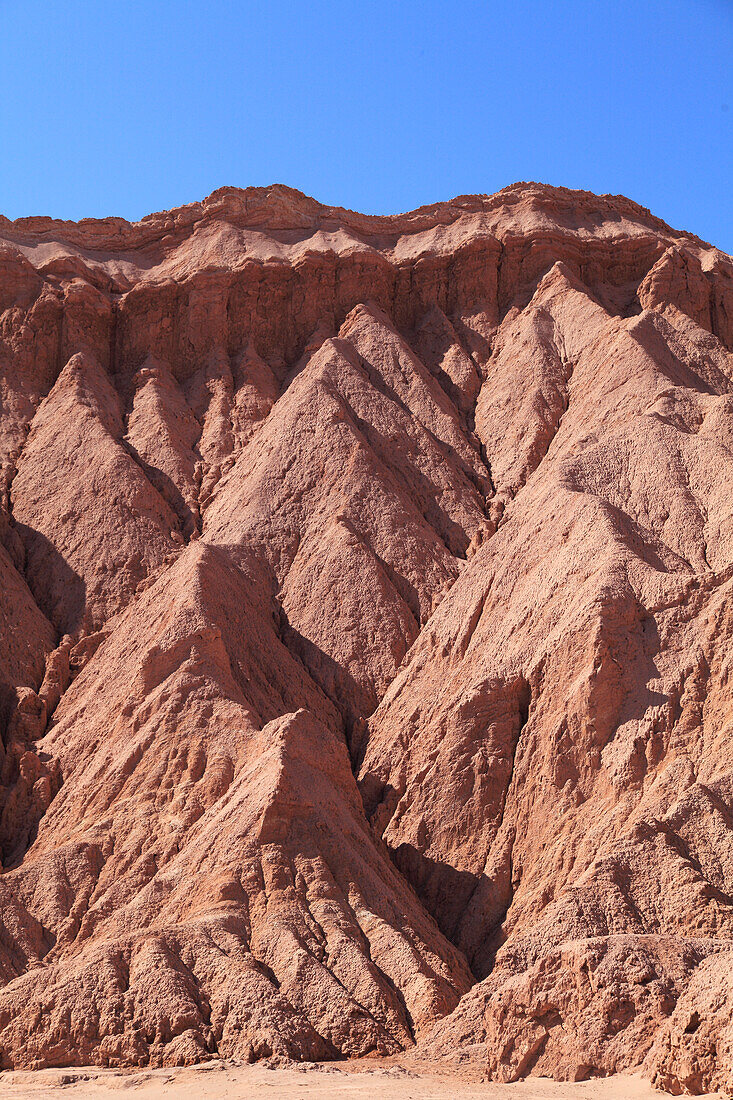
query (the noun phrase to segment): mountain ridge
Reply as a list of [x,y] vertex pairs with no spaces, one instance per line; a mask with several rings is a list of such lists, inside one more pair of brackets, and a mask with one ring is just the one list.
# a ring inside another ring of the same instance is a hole
[[220,189],[201,202],[131,224],[121,220],[0,222],[0,626],[0,1066],[184,1064],[214,1056],[308,1060],[379,1054],[434,1060],[506,1081],[533,1074],[575,1079],[633,1069],[675,1092],[732,1085],[733,803],[729,653],[733,559],[733,262],[723,253],[672,229],[627,199],[518,183],[493,196],[467,196],[394,217],[352,215],[285,188]]

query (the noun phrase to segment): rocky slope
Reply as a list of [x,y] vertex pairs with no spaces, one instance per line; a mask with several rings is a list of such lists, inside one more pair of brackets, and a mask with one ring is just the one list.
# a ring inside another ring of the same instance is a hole
[[82,1064],[181,1064],[212,1056],[318,1059],[408,1051],[507,1081],[532,1073],[576,1080],[635,1068],[674,1092],[733,1086],[733,492],[733,261],[625,199],[521,183],[490,197],[466,197],[397,217],[368,217],[323,206],[285,187],[218,191],[203,202],[142,220],[0,222],[0,1067]]

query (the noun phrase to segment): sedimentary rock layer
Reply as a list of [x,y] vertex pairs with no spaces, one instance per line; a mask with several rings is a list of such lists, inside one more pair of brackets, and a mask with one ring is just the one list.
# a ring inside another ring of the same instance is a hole
[[627,199],[520,183],[491,197],[473,196],[389,218],[325,207],[288,188],[221,190],[202,202],[140,221],[0,221],[0,1066],[180,1064],[212,1055],[328,1059],[379,1052],[452,1060],[504,1081],[534,1073],[574,1079],[636,1068],[673,1091],[733,1087],[733,750],[729,656],[733,632],[733,261],[714,247],[670,228]]

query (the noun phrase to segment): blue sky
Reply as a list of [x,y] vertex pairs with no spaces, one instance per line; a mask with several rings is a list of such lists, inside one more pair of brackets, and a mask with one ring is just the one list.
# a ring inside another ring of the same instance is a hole
[[670,222],[733,252],[733,0],[512,0],[394,1],[261,0],[257,2],[137,0],[109,4],[94,0],[0,0],[0,212],[13,217],[40,213],[69,218],[115,214],[131,218],[200,198],[220,185],[290,184],[325,202],[372,212],[396,212],[463,193],[492,192],[523,178],[630,196]]

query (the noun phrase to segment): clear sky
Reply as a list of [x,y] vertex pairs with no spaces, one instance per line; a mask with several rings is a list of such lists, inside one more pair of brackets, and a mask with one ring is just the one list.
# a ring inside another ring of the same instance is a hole
[[122,0],[0,0],[0,212],[12,217],[41,213],[67,218],[116,214],[132,219],[202,197],[221,185],[289,184],[321,200],[370,212],[396,212],[463,193],[492,192],[520,179],[628,195],[666,220],[733,252],[733,0],[368,0]]

